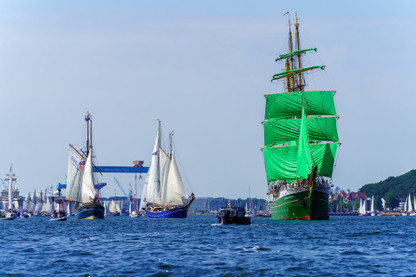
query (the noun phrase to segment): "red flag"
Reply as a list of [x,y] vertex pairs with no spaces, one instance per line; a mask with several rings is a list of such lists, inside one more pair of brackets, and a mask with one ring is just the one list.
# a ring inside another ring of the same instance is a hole
[[288,10],[287,12],[282,15],[285,16],[287,14],[289,14]]

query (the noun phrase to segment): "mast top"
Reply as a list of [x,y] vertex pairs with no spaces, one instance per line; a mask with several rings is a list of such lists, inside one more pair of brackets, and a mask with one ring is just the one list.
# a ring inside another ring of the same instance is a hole
[[90,114],[88,110],[87,109],[85,116],[85,121],[91,121],[92,117],[92,115]]

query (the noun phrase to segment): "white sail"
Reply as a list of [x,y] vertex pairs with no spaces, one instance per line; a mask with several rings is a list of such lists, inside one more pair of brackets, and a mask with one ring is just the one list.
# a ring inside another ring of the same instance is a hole
[[53,199],[51,195],[51,190],[48,190],[47,203],[47,212],[50,213],[53,211],[53,202],[52,198]]
[[171,161],[170,165],[167,185],[166,192],[166,201],[167,205],[183,205],[182,197],[188,198],[180,173],[177,166],[176,159],[174,153],[172,153]]
[[403,209],[403,211],[407,211],[408,207],[408,198],[406,198]]
[[115,205],[116,205],[115,201],[113,200],[112,200],[109,206],[108,211],[111,213],[115,213],[116,211]]
[[365,200],[363,200],[363,214],[366,214],[367,210],[366,203],[368,202]]
[[381,198],[382,206],[383,210],[386,210],[386,202],[384,198]]
[[132,212],[132,203],[133,202],[129,201],[129,216]]
[[30,203],[29,201],[29,206],[27,211],[30,212],[34,212],[35,208],[36,196],[36,189],[33,194],[33,198],[32,196]]
[[174,153],[172,153],[170,157],[161,147],[160,143],[161,139],[160,122],[153,151],[152,159],[144,190],[143,188],[142,199],[140,205],[140,209],[143,209],[146,205],[145,201],[148,203],[152,203],[171,206],[178,205],[184,205],[182,197],[188,198],[184,186],[181,176],[179,172]]
[[408,198],[409,199],[408,204],[408,211],[411,212],[413,211],[413,207],[410,195],[410,192]]
[[66,198],[70,200],[78,202],[82,202],[81,191],[82,181],[83,171],[84,173],[83,159],[82,155],[71,145],[69,145],[68,167],[67,172],[67,179]]
[[94,187],[93,172],[91,157],[91,155],[92,151],[90,151],[87,158],[84,171],[83,173],[82,184],[82,198],[81,196],[82,201],[80,202],[85,203],[92,202],[94,199],[96,195],[96,191]]
[[23,207],[22,207],[24,211],[28,211],[30,207],[31,199],[30,193],[29,192],[27,196],[23,202]]
[[47,203],[45,202],[43,202],[41,212],[47,212]]
[[70,216],[71,214],[71,202],[67,202],[67,215]]
[[149,170],[148,181],[146,186],[146,192],[144,201],[149,202],[157,203],[161,203],[161,190],[160,173],[159,158],[160,152],[159,154],[160,144],[160,124],[159,126],[152,155],[152,158]]
[[147,173],[146,178],[146,183],[145,181],[144,185],[142,189],[142,192],[140,200],[139,209],[141,212],[146,206],[146,201],[144,200],[146,196],[147,185],[147,181],[149,176]]
[[414,209],[416,212],[416,196],[414,196],[414,203],[413,201],[414,205]]
[[159,163],[160,175],[159,173],[160,178],[161,196],[161,200],[159,203],[167,205],[167,195],[168,179],[171,161],[168,154],[161,148],[160,147],[159,156]]
[[37,191],[35,194],[35,211],[36,213],[40,213],[42,210],[43,201],[42,200],[42,193],[39,194]]

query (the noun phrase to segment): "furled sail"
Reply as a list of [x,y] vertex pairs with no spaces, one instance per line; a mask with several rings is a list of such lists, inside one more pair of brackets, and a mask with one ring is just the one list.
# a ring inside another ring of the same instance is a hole
[[272,81],[278,80],[283,78],[297,74],[311,70],[318,69],[318,68],[323,70],[325,67],[325,65],[321,65],[323,66],[313,66],[305,68],[300,68],[287,71],[283,72],[273,75]]
[[82,178],[84,170],[84,164],[85,164],[83,156],[71,145],[69,145],[68,167],[67,174],[67,179],[66,198],[71,201],[82,202]]
[[93,201],[96,196],[96,191],[94,187],[94,181],[92,163],[92,156],[91,158],[92,151],[90,151],[87,158],[85,166],[85,169],[83,173],[82,184],[82,203],[88,203]]
[[275,61],[277,61],[291,57],[298,55],[303,54],[309,51],[317,51],[317,48],[309,48],[307,49],[303,49],[294,51],[290,53],[280,55]]

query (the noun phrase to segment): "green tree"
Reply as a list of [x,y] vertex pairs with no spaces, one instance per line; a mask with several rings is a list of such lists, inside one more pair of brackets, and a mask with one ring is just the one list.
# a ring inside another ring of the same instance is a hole
[[391,209],[395,208],[399,206],[399,202],[400,202],[398,198],[393,194],[395,193],[389,192],[386,196],[385,201],[386,199],[386,207],[389,207]]
[[381,196],[377,195],[376,197],[375,195],[375,201],[374,199],[375,205],[374,203],[375,209],[376,210],[382,210]]
[[358,210],[359,206],[359,200],[358,202],[357,200],[353,202],[353,206],[354,210]]

